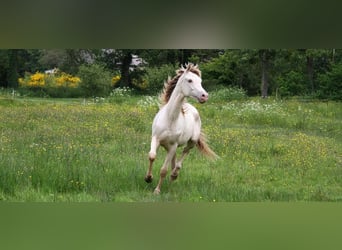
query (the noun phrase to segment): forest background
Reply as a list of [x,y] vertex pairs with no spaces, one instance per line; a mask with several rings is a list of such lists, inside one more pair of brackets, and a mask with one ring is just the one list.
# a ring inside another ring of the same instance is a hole
[[199,64],[202,71],[203,86],[210,91],[228,87],[241,89],[249,96],[259,96],[266,97],[270,95],[283,98],[293,96],[302,96],[313,98],[336,100],[342,100],[342,50],[337,49],[180,49],[67,49],[2,49],[0,53],[0,87],[12,90],[17,90],[19,94],[26,96],[53,97],[108,97],[114,88],[128,88],[142,94],[156,94],[162,87],[167,76],[173,76],[176,69],[181,65],[190,62]]

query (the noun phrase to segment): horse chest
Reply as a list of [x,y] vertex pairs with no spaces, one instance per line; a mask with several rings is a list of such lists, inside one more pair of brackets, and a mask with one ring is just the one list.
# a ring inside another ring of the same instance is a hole
[[200,126],[198,119],[195,119],[197,113],[193,111],[193,110],[189,104],[186,105],[183,105],[182,109],[178,116],[174,119],[170,119],[170,117],[165,108],[161,109],[159,113],[156,116],[152,128],[152,132],[159,140],[161,144],[165,146],[173,144],[183,145],[189,141],[193,136],[195,129]]

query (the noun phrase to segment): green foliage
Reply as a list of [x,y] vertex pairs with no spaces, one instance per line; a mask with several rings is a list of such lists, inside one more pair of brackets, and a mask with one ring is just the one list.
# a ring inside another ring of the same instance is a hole
[[201,69],[202,71],[202,77],[205,85],[209,81],[211,85],[215,86],[219,84],[226,85],[231,85],[236,84],[235,79],[235,73],[232,69],[232,63],[231,58],[227,55],[229,54],[224,54],[219,57],[214,59],[211,61],[207,63],[202,65]]
[[242,100],[247,98],[246,91],[240,88],[236,87],[227,87],[225,88],[221,88],[217,90],[212,92],[210,95],[210,101],[219,102],[226,102],[236,100]]
[[18,75],[19,77],[18,70],[18,50],[16,49],[14,49],[9,52],[9,61],[8,79],[7,78],[8,83],[8,87],[13,88],[17,88],[18,86]]
[[25,73],[24,77],[18,79],[20,87],[19,92],[24,96],[47,97],[57,97],[61,98],[72,97],[80,97],[82,93],[81,92],[79,86],[81,79],[78,77],[67,74],[63,72],[58,72],[55,74],[46,74],[38,72],[34,74]]
[[297,71],[292,71],[291,69],[291,71],[279,76],[276,80],[278,87],[278,93],[281,97],[288,96],[296,96],[305,94],[305,79],[303,74]]
[[327,72],[324,74],[319,74],[318,79],[319,84],[319,88],[317,92],[317,95],[319,98],[337,100],[342,100],[342,63],[338,63],[340,64],[333,65],[331,71]]
[[[229,49],[225,50],[185,49],[180,50],[168,49],[153,50],[143,49],[53,49],[15,49],[11,50],[0,50],[0,86],[5,87],[17,88],[17,77],[24,77],[28,73],[39,72],[56,67],[69,74],[77,75],[79,71],[84,70],[84,65],[101,64],[101,69],[94,69],[100,77],[108,74],[99,71],[108,71],[115,75],[120,75],[120,79],[115,86],[129,87],[146,94],[154,94],[160,91],[168,76],[174,76],[176,70],[181,63],[189,62],[198,63],[202,72],[203,85],[208,91],[215,90],[222,86],[226,87],[237,86],[245,90],[249,96],[260,95],[262,89],[270,95],[284,97],[303,95],[326,99],[341,100],[340,85],[340,71],[342,60],[342,49]],[[86,96],[95,95],[108,96],[111,89],[99,80],[93,80],[88,76],[82,89]],[[49,96],[74,96],[79,94],[64,92],[59,93],[61,89],[51,89]],[[131,66],[132,55],[140,57],[145,63],[140,67]],[[265,72],[264,84],[264,88],[261,88],[262,78],[262,72]],[[35,93],[35,91],[27,90],[27,92]],[[69,89],[72,93],[76,89]],[[47,95],[43,91],[41,95]]]
[[113,89],[110,93],[109,97],[107,99],[109,103],[122,103],[129,100],[132,94],[132,89],[131,89],[127,87],[120,87]]
[[223,54],[216,58],[214,58],[210,61],[201,65],[202,74],[203,82],[204,86],[209,90],[215,90],[218,85],[229,86],[238,86],[245,89],[249,95],[256,95],[260,89],[259,85],[260,79],[260,68],[257,63],[258,59],[258,55],[256,51],[252,50],[226,50]]
[[154,93],[160,92],[163,88],[165,82],[167,81],[168,77],[173,77],[175,74],[175,70],[178,68],[175,66],[170,64],[166,64],[159,67],[150,67],[146,68],[146,72],[143,77],[142,77],[145,82],[146,80],[147,87],[149,91],[149,92]]
[[90,65],[82,65],[80,66],[78,74],[82,81],[81,80],[80,86],[85,96],[89,97],[94,96],[92,97],[101,96],[108,96],[110,92],[111,88],[111,83],[112,77],[110,72],[104,68],[104,66],[97,64],[92,64]]
[[67,59],[67,55],[65,50],[61,49],[45,49],[41,51],[41,56],[39,59],[39,63],[44,66],[45,69],[50,69],[63,67],[63,65],[66,61]]

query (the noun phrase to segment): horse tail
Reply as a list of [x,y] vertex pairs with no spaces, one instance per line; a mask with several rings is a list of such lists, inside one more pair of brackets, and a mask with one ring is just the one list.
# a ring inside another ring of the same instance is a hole
[[207,157],[213,160],[219,158],[215,152],[211,149],[207,143],[206,135],[202,132],[201,133],[196,145],[200,152]]

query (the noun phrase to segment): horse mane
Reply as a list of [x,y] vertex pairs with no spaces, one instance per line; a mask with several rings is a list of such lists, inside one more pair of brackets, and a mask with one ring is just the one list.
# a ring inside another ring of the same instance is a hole
[[183,64],[177,71],[176,69],[176,74],[173,78],[169,77],[168,76],[168,80],[164,83],[164,87],[162,92],[160,96],[160,100],[164,106],[167,102],[168,102],[176,86],[178,81],[180,78],[184,73],[189,71],[195,74],[200,77],[201,77],[201,72],[198,67],[198,65],[195,65],[191,63],[187,63],[189,64],[185,64],[185,68],[184,69]]

